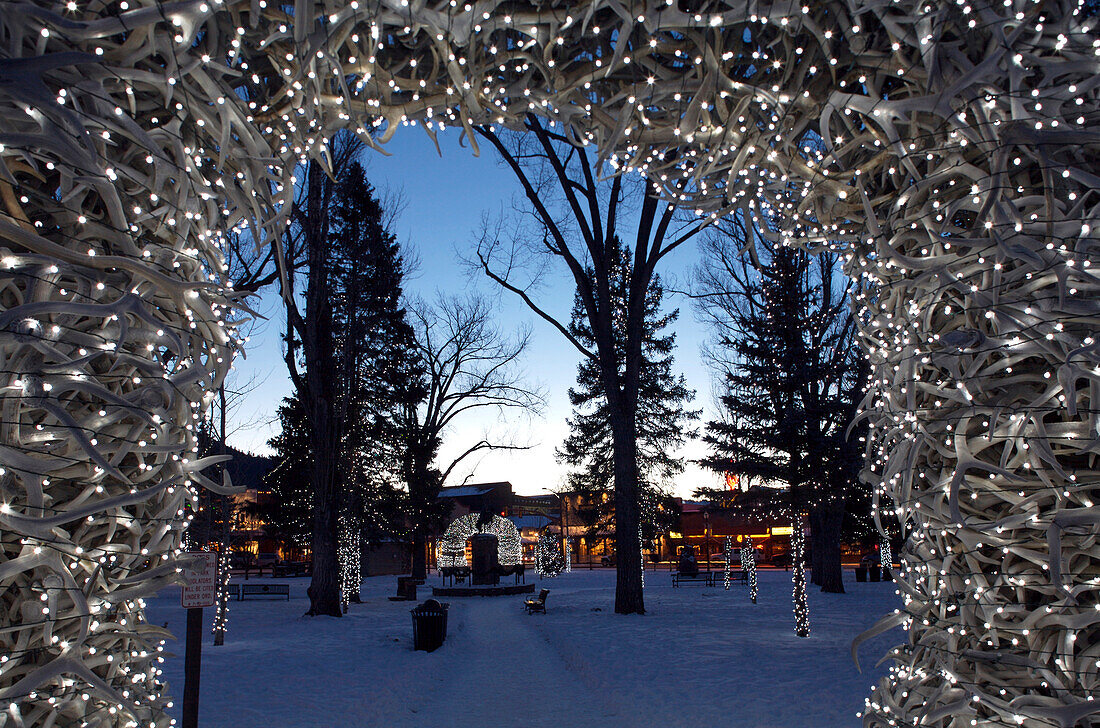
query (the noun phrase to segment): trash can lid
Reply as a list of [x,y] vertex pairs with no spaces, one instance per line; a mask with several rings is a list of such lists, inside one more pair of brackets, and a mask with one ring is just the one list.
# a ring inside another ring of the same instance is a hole
[[429,599],[420,605],[421,608],[439,610],[443,608],[441,604],[437,600],[433,599]]

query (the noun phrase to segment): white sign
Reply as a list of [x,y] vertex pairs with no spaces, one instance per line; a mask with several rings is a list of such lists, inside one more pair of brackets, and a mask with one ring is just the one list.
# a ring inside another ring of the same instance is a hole
[[211,552],[186,552],[183,560],[185,565],[182,572],[185,582],[181,594],[181,604],[183,608],[200,608],[214,605],[215,601],[217,582],[217,553]]

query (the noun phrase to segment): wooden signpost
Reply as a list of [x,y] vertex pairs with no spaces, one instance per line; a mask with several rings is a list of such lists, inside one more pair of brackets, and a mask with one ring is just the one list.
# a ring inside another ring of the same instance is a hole
[[217,552],[188,552],[184,558],[186,565],[183,570],[185,583],[181,592],[181,604],[187,611],[185,659],[185,669],[182,728],[197,728],[200,680],[203,608],[215,604],[217,577]]

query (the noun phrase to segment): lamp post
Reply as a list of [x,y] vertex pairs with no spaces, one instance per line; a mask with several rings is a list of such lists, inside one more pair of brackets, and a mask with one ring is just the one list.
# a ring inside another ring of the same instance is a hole
[[705,556],[707,564],[707,571],[710,572],[710,547],[709,543],[710,539],[709,512],[708,509],[703,511],[704,527],[704,542]]

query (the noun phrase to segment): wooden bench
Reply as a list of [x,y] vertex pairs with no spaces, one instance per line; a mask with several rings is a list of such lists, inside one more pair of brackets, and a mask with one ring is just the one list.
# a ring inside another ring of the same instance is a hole
[[309,566],[306,562],[284,562],[276,564],[272,567],[272,577],[293,577],[306,576]]
[[242,584],[239,594],[238,600],[243,600],[247,597],[252,596],[283,596],[289,601],[289,585],[285,584]]
[[550,590],[543,588],[537,598],[527,599],[524,602],[524,608],[529,615],[538,612],[546,613],[546,599]]
[[692,584],[696,583],[711,587],[715,586],[715,582],[714,577],[716,572],[701,572],[695,576],[686,576],[679,574],[674,574],[672,578],[672,587],[676,588],[683,584]]
[[748,583],[748,575],[746,571],[738,569],[736,570],[731,570],[730,575],[730,582],[737,582],[747,585]]

